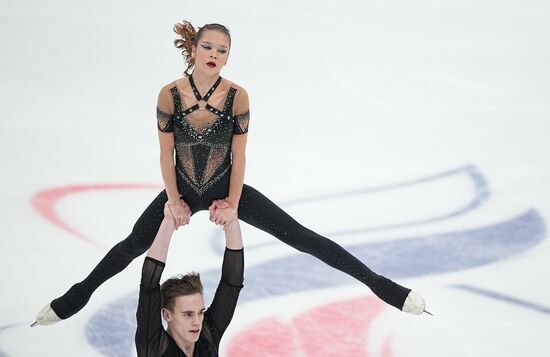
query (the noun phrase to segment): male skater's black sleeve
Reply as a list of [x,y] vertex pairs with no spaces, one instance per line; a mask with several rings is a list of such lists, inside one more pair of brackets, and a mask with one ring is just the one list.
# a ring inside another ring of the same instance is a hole
[[237,250],[226,248],[222,268],[222,276],[211,304],[205,313],[205,318],[210,326],[214,344],[218,346],[221,338],[226,329],[231,321],[236,307],[239,294],[243,286],[244,268],[244,258],[243,249]]
[[136,314],[137,322],[137,328],[135,338],[137,353],[139,357],[160,356],[168,347],[169,341],[166,335],[167,334],[162,325],[161,313],[160,280],[165,263],[159,261],[150,257],[146,257],[142,268],[142,272],[139,296],[138,307]]

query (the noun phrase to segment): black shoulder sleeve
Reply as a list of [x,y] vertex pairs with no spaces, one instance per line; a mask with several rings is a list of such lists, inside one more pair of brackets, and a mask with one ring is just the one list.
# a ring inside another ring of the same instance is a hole
[[138,356],[159,356],[167,349],[169,340],[166,335],[167,333],[162,326],[161,313],[160,280],[165,264],[147,256],[143,264],[137,312],[136,311],[137,327],[135,341],[137,353]]

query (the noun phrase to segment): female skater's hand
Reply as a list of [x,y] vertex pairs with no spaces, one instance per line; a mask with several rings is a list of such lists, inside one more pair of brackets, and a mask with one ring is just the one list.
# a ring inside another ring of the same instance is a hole
[[214,200],[209,207],[210,215],[211,216],[216,208],[226,208],[230,206],[229,202],[225,199],[217,199],[219,200]]
[[211,221],[218,225],[224,225],[229,222],[233,220],[237,219],[237,208],[230,205],[228,201],[223,199],[213,201],[209,208],[210,218]]
[[189,224],[190,220],[191,212],[190,208],[184,200],[181,199],[176,201],[168,201],[165,205],[164,211],[165,215],[174,219],[174,223],[177,231],[177,229],[181,226]]
[[226,208],[230,206],[229,202],[225,199],[217,199],[219,200],[214,200],[209,207],[209,211],[210,221],[215,222],[216,218],[218,217],[219,213],[216,213],[217,209]]
[[216,208],[210,218],[211,221],[218,225],[224,225],[229,222],[233,220],[237,219],[237,209],[234,207],[230,206],[226,208]]

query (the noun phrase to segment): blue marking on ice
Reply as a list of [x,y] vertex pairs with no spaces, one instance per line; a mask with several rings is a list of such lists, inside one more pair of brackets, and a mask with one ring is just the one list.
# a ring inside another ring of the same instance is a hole
[[493,291],[473,286],[461,284],[457,284],[452,287],[459,289],[497,300],[501,301],[532,310],[538,312],[545,314],[550,315],[550,307],[548,307],[531,302]]
[[[28,325],[29,327],[30,323],[12,323],[6,325],[0,326],[0,333],[2,333],[6,330],[16,327]],[[0,357],[8,357],[8,355],[0,350]]]
[[[486,179],[475,165],[470,164],[437,174],[404,182],[377,187],[360,189],[344,192],[312,196],[304,198],[280,202],[280,207],[288,207],[294,205],[308,203],[313,203],[318,204],[319,201],[345,197],[356,197],[360,195],[383,192],[435,181],[457,175],[467,175],[472,182],[474,189],[474,193],[472,199],[462,207],[440,215],[423,219],[396,224],[365,227],[339,231],[322,233],[323,236],[332,237],[385,230],[413,226],[441,221],[461,215],[475,209],[488,199],[490,193],[488,184]],[[221,230],[215,230],[210,237],[210,245],[213,251],[222,257],[224,250],[223,242]],[[280,243],[276,239],[270,242],[261,244],[246,248],[249,251],[261,247]]]
[[[15,327],[27,325],[27,324],[28,323],[11,323],[6,325],[0,326],[0,332],[2,332],[4,331]],[[28,324],[29,325],[30,325],[30,323]]]
[[[535,245],[545,238],[545,226],[540,216],[534,211],[528,211],[520,216],[510,220],[487,227],[475,229],[393,241],[346,246],[348,251],[377,273],[396,279],[437,274],[446,272],[462,270],[497,261],[518,253]],[[246,268],[246,283],[247,289],[243,290],[240,301],[254,300],[263,297],[286,294],[308,290],[332,287],[355,283],[354,279],[331,268],[315,258],[306,254],[295,254]],[[216,286],[218,278],[217,271],[202,276],[205,286]]]

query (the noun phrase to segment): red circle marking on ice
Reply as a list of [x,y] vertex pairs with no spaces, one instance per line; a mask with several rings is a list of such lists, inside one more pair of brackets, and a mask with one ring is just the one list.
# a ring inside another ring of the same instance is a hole
[[40,191],[32,196],[30,202],[32,207],[42,216],[53,224],[80,239],[102,249],[109,248],[94,240],[85,236],[72,227],[59,216],[56,210],[56,205],[59,200],[68,196],[85,192],[92,191],[119,190],[154,189],[159,189],[160,185],[144,184],[124,184],[115,183],[111,184],[95,184],[63,186]]
[[228,349],[228,357],[235,357],[245,356],[250,357],[315,357],[392,357],[391,343],[389,337],[384,340],[379,352],[375,354],[371,353],[367,350],[372,323],[386,306],[376,297],[361,297],[317,307],[299,314],[289,322],[283,322],[275,318],[266,318],[254,324],[231,340]]

